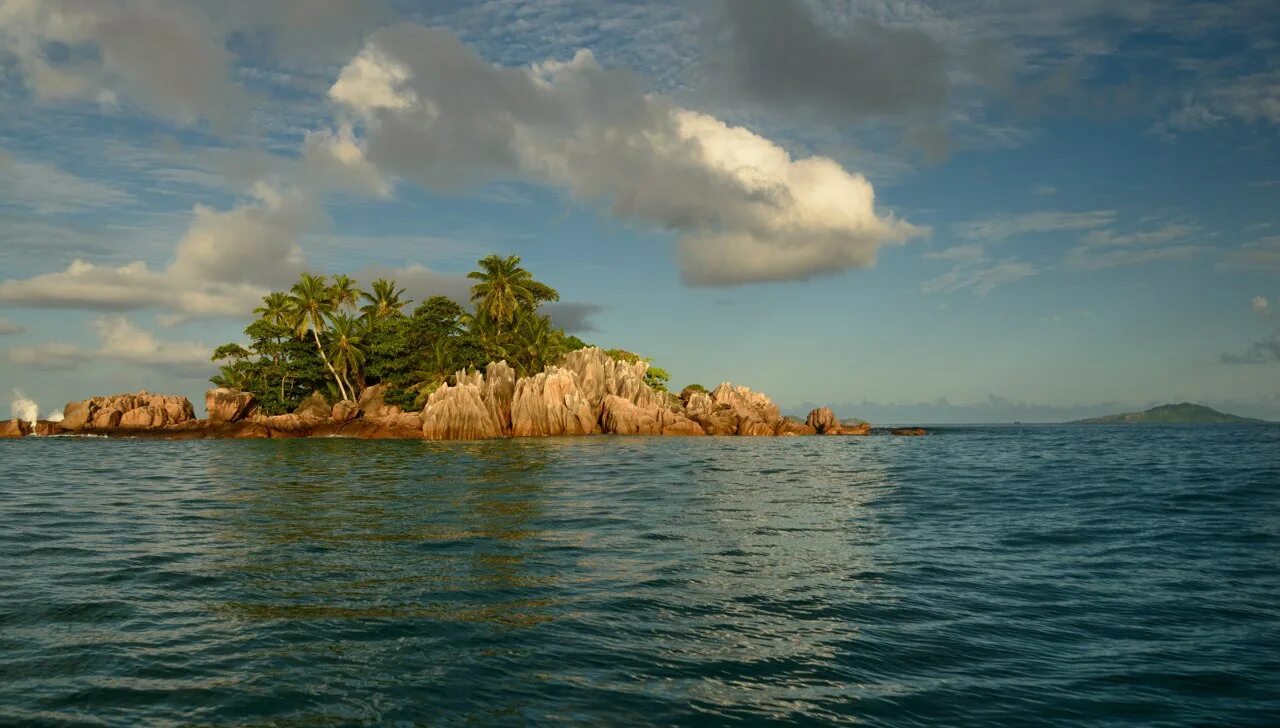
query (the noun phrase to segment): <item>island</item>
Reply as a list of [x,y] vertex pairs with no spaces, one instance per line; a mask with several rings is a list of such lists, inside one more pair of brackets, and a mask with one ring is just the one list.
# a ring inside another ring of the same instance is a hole
[[58,418],[0,422],[0,437],[87,435],[176,439],[340,437],[374,439],[468,440],[596,434],[686,436],[925,435],[922,428],[875,429],[861,421],[842,422],[829,408],[815,408],[805,420],[785,416],[767,395],[727,381],[710,390],[696,383],[671,392],[668,373],[633,351],[595,347],[555,326],[541,305],[560,299],[557,290],[534,279],[515,256],[489,256],[479,261],[468,309],[444,296],[430,296],[409,314],[403,310],[411,303],[393,280],[377,280],[364,292],[351,277],[306,274],[287,292],[268,293],[245,332],[245,341],[218,346],[211,359],[222,363],[205,398],[206,419],[196,419],[192,403],[183,397],[142,392],[99,397],[68,403]]
[[1141,412],[1125,413],[1075,421],[1068,424],[1249,424],[1266,424],[1265,420],[1242,417],[1221,412],[1202,405],[1191,403],[1161,405]]

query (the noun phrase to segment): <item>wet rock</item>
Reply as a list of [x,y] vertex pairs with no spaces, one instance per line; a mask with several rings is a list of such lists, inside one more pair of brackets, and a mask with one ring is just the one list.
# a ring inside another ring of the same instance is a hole
[[0,439],[13,439],[25,437],[31,433],[32,429],[30,423],[16,418],[5,421],[0,421]]
[[896,436],[923,436],[928,433],[925,429],[916,427],[911,427],[909,428],[894,428],[890,430],[890,434]]
[[833,433],[848,436],[867,436],[871,434],[871,424],[867,422],[856,422],[851,424],[841,424],[838,432]]

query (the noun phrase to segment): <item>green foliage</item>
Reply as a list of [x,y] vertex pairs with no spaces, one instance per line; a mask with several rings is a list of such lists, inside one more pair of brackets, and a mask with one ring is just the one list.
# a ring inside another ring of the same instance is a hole
[[[254,312],[257,318],[244,329],[248,344],[228,343],[215,349],[213,361],[226,362],[210,382],[254,393],[261,410],[269,414],[293,412],[304,399],[317,391],[332,401],[339,398],[355,399],[364,386],[386,384],[385,402],[409,409],[422,406],[427,396],[460,369],[483,369],[491,361],[505,359],[522,377],[560,362],[566,352],[587,346],[581,339],[568,335],[537,310],[542,303],[560,299],[557,290],[534,279],[515,256],[490,256],[478,262],[480,269],[469,276],[478,283],[471,289],[475,310],[471,312],[445,296],[431,296],[406,315],[404,309],[411,303],[393,280],[377,279],[368,292],[360,290],[356,281],[345,275],[329,277],[304,273],[289,292],[271,292]],[[360,318],[352,315],[361,301]]]
[[684,390],[695,392],[708,392],[705,386],[697,383],[693,383],[685,386]]

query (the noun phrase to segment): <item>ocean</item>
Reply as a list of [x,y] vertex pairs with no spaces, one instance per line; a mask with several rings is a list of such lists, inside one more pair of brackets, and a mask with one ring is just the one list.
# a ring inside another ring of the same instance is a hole
[[0,725],[581,725],[1158,726],[1280,726],[1280,426],[944,426],[921,438],[581,438],[464,443],[322,440],[178,442],[58,438],[0,441]]

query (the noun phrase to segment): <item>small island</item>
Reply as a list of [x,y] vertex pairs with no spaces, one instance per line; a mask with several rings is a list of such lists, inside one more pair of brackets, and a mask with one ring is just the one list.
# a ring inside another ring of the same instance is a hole
[[[489,256],[478,262],[469,310],[445,296],[432,296],[407,313],[410,302],[394,281],[377,279],[366,292],[351,277],[304,274],[290,291],[268,293],[245,332],[245,341],[219,345],[211,358],[221,365],[206,396],[207,419],[197,419],[187,398],[139,392],[70,402],[55,420],[0,422],[0,437],[87,435],[177,439],[338,437],[377,439],[469,440],[572,435],[761,436],[833,435],[864,436],[874,432],[867,422],[843,422],[828,408],[814,409],[805,420],[784,416],[768,395],[726,382],[710,390],[696,382],[671,392],[668,373],[633,351],[595,347],[555,326],[540,306],[560,299],[557,290],[534,279],[517,256]],[[925,435],[919,427],[881,431],[898,436]]]
[[1160,405],[1141,412],[1125,413],[1075,421],[1068,424],[1266,424],[1265,420],[1242,417],[1221,412],[1202,405],[1190,403]]

